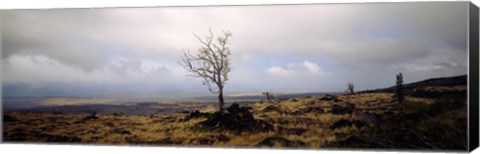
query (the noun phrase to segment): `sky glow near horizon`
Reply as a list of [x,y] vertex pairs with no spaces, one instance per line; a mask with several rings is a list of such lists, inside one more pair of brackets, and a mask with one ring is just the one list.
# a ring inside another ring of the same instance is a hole
[[187,73],[178,63],[184,51],[189,50],[193,52],[201,46],[192,33],[203,36],[211,29],[217,36],[224,30],[234,33],[230,40],[232,69],[225,90],[228,94],[249,93],[259,93],[268,89],[280,93],[303,92],[321,92],[344,91],[348,82],[354,82],[356,90],[374,89],[392,86],[395,82],[395,74],[402,71],[405,83],[436,77],[462,75],[467,73],[467,2],[420,2],[416,3],[339,4],[305,5],[249,6],[183,7],[82,9],[26,10],[2,10],[2,69],[3,95],[8,96],[69,96],[180,97],[184,94],[208,95],[208,88],[201,84],[201,79],[186,77]]

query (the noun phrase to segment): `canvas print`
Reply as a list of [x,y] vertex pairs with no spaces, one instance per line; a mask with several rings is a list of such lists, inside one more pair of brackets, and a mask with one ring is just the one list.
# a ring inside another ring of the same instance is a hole
[[467,150],[468,15],[468,2],[420,2],[414,3],[315,4],[305,5],[216,6],[182,7],[5,10],[1,10],[2,74],[2,142],[15,143],[46,143],[110,145],[187,146],[253,148],[354,149],[359,148],[435,150]]

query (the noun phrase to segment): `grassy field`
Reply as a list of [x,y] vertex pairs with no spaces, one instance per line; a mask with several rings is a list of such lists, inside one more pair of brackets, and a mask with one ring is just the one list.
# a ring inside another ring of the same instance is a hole
[[63,143],[67,142],[95,144],[116,144],[182,146],[246,147],[278,147],[301,148],[384,148],[407,149],[435,149],[466,150],[467,143],[466,86],[456,86],[454,87],[426,87],[419,90],[431,93],[437,93],[436,97],[407,96],[405,101],[400,103],[393,100],[393,93],[380,92],[319,96],[312,96],[270,101],[259,101],[253,104],[241,105],[241,109],[248,109],[246,117],[251,113],[254,119],[249,120],[261,125],[262,130],[251,122],[242,130],[223,127],[207,127],[201,124],[211,118],[216,108],[213,106],[204,108],[195,113],[190,111],[167,114],[155,114],[148,116],[122,115],[83,115],[23,112],[9,112],[3,114],[4,123],[3,134],[5,142],[52,142]]

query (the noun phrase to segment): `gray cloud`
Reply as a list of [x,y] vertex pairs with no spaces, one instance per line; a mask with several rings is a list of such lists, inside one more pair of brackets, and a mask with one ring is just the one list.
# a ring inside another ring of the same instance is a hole
[[[260,6],[199,7],[129,8],[95,9],[16,10],[2,10],[2,63],[4,67],[4,82],[15,83],[44,84],[54,82],[64,82],[107,83],[111,86],[116,85],[128,85],[133,88],[135,84],[150,82],[153,90],[166,89],[186,89],[205,90],[196,79],[185,78],[186,72],[176,63],[185,49],[194,51],[200,45],[191,33],[204,35],[210,27],[217,35],[222,30],[228,30],[234,33],[231,42],[233,71],[229,86],[233,89],[249,90],[262,89],[266,86],[276,86],[281,90],[286,90],[292,87],[306,91],[325,91],[342,90],[348,81],[356,81],[359,88],[390,86],[392,73],[405,72],[406,80],[413,81],[435,76],[448,76],[466,73],[467,13],[467,2],[422,2],[416,3],[344,4]],[[295,63],[300,64],[307,61],[328,73],[328,76],[304,76],[305,80],[285,83],[293,79],[282,75],[271,76],[265,70],[289,71],[288,64]],[[254,63],[257,57],[283,57],[276,63],[262,62]],[[266,82],[265,77],[273,77],[276,79]],[[252,74],[246,78],[243,74]]]
[[[27,54],[46,55],[56,59],[64,63],[79,67],[88,70],[94,69],[97,65],[101,65],[105,60],[100,50],[81,41],[82,37],[91,31],[86,26],[90,24],[95,25],[100,19],[101,13],[89,11],[83,11],[77,15],[69,15],[80,11],[70,10],[51,10],[47,11],[33,10],[20,10],[16,11],[3,11],[3,18],[4,22],[2,31],[4,44],[2,47],[2,53],[3,59],[15,54]],[[88,18],[95,16],[98,18]]]

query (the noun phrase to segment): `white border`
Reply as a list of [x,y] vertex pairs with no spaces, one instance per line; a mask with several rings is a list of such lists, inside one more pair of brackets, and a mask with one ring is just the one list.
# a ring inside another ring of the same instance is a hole
[[[89,8],[96,7],[94,8],[103,7],[141,7],[164,6],[195,6],[218,5],[226,5],[269,4],[298,4],[321,3],[347,3],[378,2],[406,2],[429,1],[427,0],[357,0],[232,0],[228,1],[222,0],[205,0],[201,1],[195,0],[164,0],[160,1],[146,0],[134,0],[136,1],[128,0],[40,0],[42,1],[34,0],[0,0],[0,9],[37,9],[60,8]],[[465,0],[432,0],[435,1],[467,1]],[[479,0],[471,0],[476,4],[480,4]]]
[[[403,2],[426,1],[424,0],[340,0],[236,0],[232,1],[218,0],[205,0],[201,1],[195,0],[183,0],[181,1],[169,0],[158,1],[148,0],[66,0],[0,0],[0,9],[38,9],[61,8],[86,8],[117,7],[141,7],[164,6],[195,6],[218,5],[236,5],[259,4],[290,4],[329,3],[338,3],[381,2]],[[131,153],[153,153],[157,154],[162,153],[194,153],[217,154],[243,154],[268,153],[283,154],[292,153],[299,154],[330,153],[343,154],[350,153],[364,153],[368,154],[379,153],[434,153],[432,152],[387,152],[383,151],[379,152],[367,151],[340,151],[318,150],[276,150],[254,149],[246,149],[192,148],[153,147],[125,146],[95,146],[73,145],[49,145],[41,144],[37,145],[31,144],[0,144],[0,153],[47,153],[51,154],[60,153],[64,154],[67,153],[80,154],[98,153],[107,154],[112,153],[116,154]],[[480,0],[472,0],[473,3],[480,7]],[[476,150],[474,153],[479,154],[480,150]],[[437,1],[448,1],[446,0],[434,0]]]

